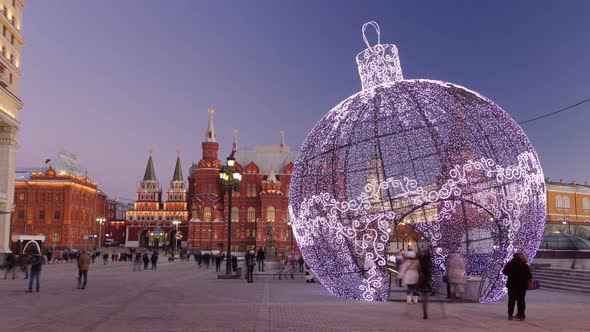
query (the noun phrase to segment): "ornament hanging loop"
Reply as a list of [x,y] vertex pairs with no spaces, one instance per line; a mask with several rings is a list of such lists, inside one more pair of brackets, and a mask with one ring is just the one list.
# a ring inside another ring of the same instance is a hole
[[364,24],[363,23],[362,29],[363,39],[368,48],[372,48],[371,47],[368,40],[366,36],[366,29],[370,26],[372,26],[375,30],[377,34],[377,45],[381,44],[380,41],[380,28],[378,24],[374,21],[371,21]]

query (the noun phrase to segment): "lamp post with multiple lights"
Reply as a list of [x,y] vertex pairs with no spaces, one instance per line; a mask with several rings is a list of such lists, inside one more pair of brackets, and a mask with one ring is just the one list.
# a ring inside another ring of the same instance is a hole
[[222,186],[223,189],[228,192],[228,240],[227,246],[226,267],[226,275],[231,275],[231,253],[232,219],[232,194],[234,190],[239,191],[242,175],[241,171],[235,167],[235,159],[233,153],[227,158],[227,163],[221,169],[219,175]]

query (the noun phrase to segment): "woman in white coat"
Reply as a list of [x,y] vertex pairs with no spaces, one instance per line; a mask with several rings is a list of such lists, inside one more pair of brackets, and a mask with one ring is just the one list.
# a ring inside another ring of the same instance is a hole
[[417,284],[419,280],[419,275],[420,263],[416,258],[416,254],[412,251],[408,251],[405,255],[404,262],[401,270],[399,276],[407,286],[407,295],[406,299],[408,304],[414,303],[418,303],[418,299]]

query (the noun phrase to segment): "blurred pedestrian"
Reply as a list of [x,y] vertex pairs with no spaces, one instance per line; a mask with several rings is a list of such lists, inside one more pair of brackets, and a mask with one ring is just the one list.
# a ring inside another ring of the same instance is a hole
[[[91,261],[91,257],[90,256],[86,250],[83,250],[82,253],[78,259],[77,263],[78,269],[78,289],[85,289],[87,282],[88,273]],[[82,278],[84,279],[83,284],[82,283]]]
[[304,272],[304,259],[302,255],[300,254],[298,261],[299,268],[299,272]]
[[[527,264],[527,257],[522,253],[515,253],[512,260],[507,263],[501,272],[508,277],[506,285],[508,289],[508,320],[518,319],[522,321],[525,319],[525,311],[526,307],[525,298],[528,287],[529,280],[532,279],[532,274],[530,268]],[[513,316],[515,301],[517,305],[517,315]]]
[[151,257],[151,269],[157,269],[158,252],[157,251],[153,253]]
[[432,282],[432,265],[431,256],[429,252],[424,252],[420,254],[419,261],[419,274],[418,291],[422,296],[423,320],[428,318],[427,310],[429,298],[433,291]]
[[219,254],[215,256],[215,260],[216,272],[220,272],[221,258],[221,257]]
[[246,253],[245,260],[247,268],[247,278],[246,278],[248,283],[253,283],[253,274],[254,268],[256,265],[256,255],[253,251],[249,251]]
[[408,251],[405,255],[404,262],[401,270],[399,275],[400,277],[406,285],[407,289],[407,294],[406,299],[408,304],[414,304],[418,303],[418,298],[417,285],[419,278],[419,273],[420,263],[416,258],[416,254],[412,251]]
[[141,266],[141,258],[142,260],[141,253],[136,252],[138,253],[135,253],[134,268],[133,272],[134,271],[139,271]]
[[103,260],[105,266],[108,262],[108,260],[109,256],[108,253],[104,253],[103,256]]
[[264,250],[261,248],[260,247],[256,255],[256,259],[258,263],[258,271],[260,272],[264,272],[265,254]]
[[29,283],[28,291],[32,293],[33,281],[36,280],[36,292],[40,292],[40,275],[42,267],[44,263],[44,259],[38,251],[34,250],[28,261],[31,266],[30,276]]
[[22,254],[18,256],[17,261],[17,265],[21,272],[22,272],[25,274],[25,278],[23,279],[28,279],[29,275],[28,266],[28,259],[27,255],[23,254]]
[[8,275],[12,272],[12,279],[15,279],[16,275],[16,257],[13,253],[9,253],[6,257],[5,266],[6,269],[4,279],[6,280]]
[[148,268],[149,262],[149,260],[150,262],[149,257],[147,252],[144,252],[142,256],[143,261],[144,265],[144,270],[147,270]]
[[457,299],[457,293],[463,294],[464,290],[464,286],[466,282],[465,277],[465,263],[462,257],[457,253],[452,253],[447,261],[448,265],[447,270],[448,281],[450,285],[451,292],[450,297],[452,299]]

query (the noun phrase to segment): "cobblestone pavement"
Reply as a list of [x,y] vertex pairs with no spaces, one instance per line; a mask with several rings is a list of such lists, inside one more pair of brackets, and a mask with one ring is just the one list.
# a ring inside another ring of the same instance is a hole
[[339,299],[332,296],[319,284],[306,284],[301,278],[294,280],[275,280],[270,276],[257,276],[253,285],[241,280],[218,280],[213,268],[200,270],[193,261],[169,263],[161,255],[158,270],[133,272],[133,267],[130,263],[117,262],[104,265],[98,262],[91,266],[87,290],[76,290],[77,272],[75,263],[45,265],[42,273],[40,293],[26,293],[27,281],[21,273],[16,280],[0,280],[1,303],[0,318],[0,331],[316,331],[575,331],[590,330],[590,297],[538,290],[527,293],[527,321],[507,321],[506,301],[490,304],[462,303],[432,303],[429,308],[429,320],[421,320],[421,305],[409,305],[401,302],[373,303]]

